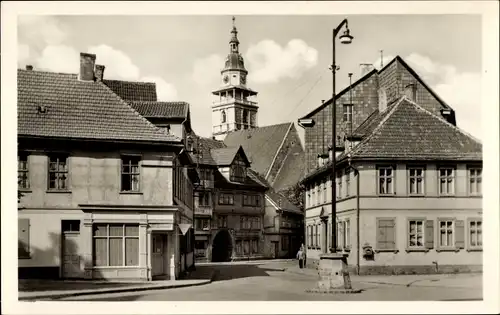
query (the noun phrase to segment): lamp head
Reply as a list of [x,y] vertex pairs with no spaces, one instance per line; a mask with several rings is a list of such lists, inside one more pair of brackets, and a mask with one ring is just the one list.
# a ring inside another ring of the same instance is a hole
[[351,44],[352,42],[353,36],[350,35],[350,31],[347,27],[343,34],[339,37],[341,43],[344,44]]

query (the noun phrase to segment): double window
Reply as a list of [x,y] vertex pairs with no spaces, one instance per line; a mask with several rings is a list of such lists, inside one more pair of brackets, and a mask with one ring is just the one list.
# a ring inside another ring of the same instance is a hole
[[474,219],[469,221],[469,246],[471,249],[475,249],[482,248],[482,220],[478,219]]
[[218,224],[218,228],[227,228],[227,215],[222,215],[218,216],[218,222],[217,220]]
[[260,196],[256,195],[243,195],[243,205],[246,206],[256,206],[256,207],[260,206]]
[[453,195],[454,193],[454,168],[448,167],[444,168],[440,168],[439,171],[439,194],[442,195]]
[[470,168],[469,171],[469,193],[472,195],[481,195],[482,193],[482,169],[480,168]]
[[126,192],[139,192],[140,175],[139,166],[140,156],[122,156],[122,160],[121,163],[122,167],[121,172],[121,191]]
[[254,216],[241,216],[240,219],[240,225],[241,229],[252,230],[259,230],[260,228],[260,217]]
[[233,205],[234,203],[234,198],[233,194],[224,193],[220,193],[219,196],[219,204],[224,205]]
[[49,157],[49,190],[68,190],[68,174],[67,155],[54,155]]
[[139,226],[136,224],[94,224],[93,229],[93,243],[94,255],[93,253],[94,266],[139,266]]
[[390,195],[394,194],[394,171],[393,167],[379,167],[378,170],[378,191],[380,195]]
[[30,188],[29,177],[29,169],[28,158],[28,154],[21,151],[18,155],[18,188],[21,189],[28,189]]
[[425,193],[424,186],[424,168],[420,167],[410,167],[408,171],[409,179],[409,194],[412,195],[422,195]]
[[425,235],[424,229],[425,227],[425,220],[421,219],[423,220],[409,220],[408,223],[409,227],[408,234],[408,246],[410,249],[419,248],[423,248],[425,245],[424,241],[425,241],[424,235]]
[[198,205],[207,207],[211,206],[211,200],[210,196],[211,196],[210,192],[202,191],[203,192],[198,192]]
[[210,228],[210,219],[196,219],[196,228],[197,230],[201,230],[208,231]]

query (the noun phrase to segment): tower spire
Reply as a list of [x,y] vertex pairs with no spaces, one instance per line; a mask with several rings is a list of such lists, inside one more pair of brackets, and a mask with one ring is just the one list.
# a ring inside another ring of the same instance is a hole
[[237,33],[238,33],[235,23],[235,18],[233,15],[232,20],[232,22],[233,26],[231,32],[231,38],[229,43],[230,45],[230,52],[237,53],[239,52],[238,48],[239,44],[239,41],[237,37]]

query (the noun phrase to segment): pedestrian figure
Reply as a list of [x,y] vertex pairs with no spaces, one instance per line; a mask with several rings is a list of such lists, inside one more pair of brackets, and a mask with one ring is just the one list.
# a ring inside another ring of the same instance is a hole
[[305,258],[305,253],[304,248],[302,245],[297,254],[297,258],[299,261],[299,267],[301,270],[304,266]]

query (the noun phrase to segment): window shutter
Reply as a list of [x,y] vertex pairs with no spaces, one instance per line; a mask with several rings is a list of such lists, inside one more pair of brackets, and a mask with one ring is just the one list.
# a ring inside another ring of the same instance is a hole
[[465,232],[464,221],[462,220],[456,220],[455,223],[455,247],[461,249],[465,247]]
[[426,220],[425,223],[425,246],[427,249],[431,249],[434,248],[434,221],[432,220]]
[[386,249],[396,249],[395,238],[395,220],[388,220],[386,221],[385,222],[385,231],[386,235],[385,242]]
[[30,256],[30,235],[29,231],[30,227],[30,220],[28,219],[18,219],[18,258],[29,258]]
[[385,227],[383,223],[385,221],[381,220],[378,220],[377,222],[376,241],[377,241],[376,248],[379,249],[386,249],[385,236]]

